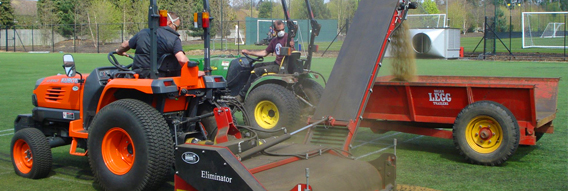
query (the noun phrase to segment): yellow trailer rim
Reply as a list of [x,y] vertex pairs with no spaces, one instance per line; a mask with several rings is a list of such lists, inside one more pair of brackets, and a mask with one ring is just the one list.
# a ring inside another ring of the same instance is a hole
[[497,121],[493,118],[488,116],[477,116],[468,123],[467,128],[465,133],[467,142],[470,147],[477,152],[486,154],[493,152],[499,148],[502,143],[503,139],[503,132],[501,127]]

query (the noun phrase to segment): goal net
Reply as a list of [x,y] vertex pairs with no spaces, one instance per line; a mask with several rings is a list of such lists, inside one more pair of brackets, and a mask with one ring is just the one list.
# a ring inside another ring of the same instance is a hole
[[441,28],[446,26],[446,14],[409,14],[406,21],[410,28]]
[[568,12],[522,12],[522,38],[523,48],[564,48],[565,43],[566,25],[566,20],[568,16]]
[[563,32],[563,30],[560,30],[558,29],[564,25],[564,23],[550,22],[552,23],[548,23],[540,38],[557,38],[564,37],[564,34],[558,32]]

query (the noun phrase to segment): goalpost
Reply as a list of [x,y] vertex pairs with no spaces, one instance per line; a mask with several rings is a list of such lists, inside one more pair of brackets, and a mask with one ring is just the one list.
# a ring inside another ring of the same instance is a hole
[[565,42],[564,43],[566,32],[566,21],[568,14],[568,12],[523,12],[522,15],[522,48],[564,48]]
[[446,14],[408,14],[407,16],[407,20],[405,21],[410,27],[411,28],[439,28],[446,27]]

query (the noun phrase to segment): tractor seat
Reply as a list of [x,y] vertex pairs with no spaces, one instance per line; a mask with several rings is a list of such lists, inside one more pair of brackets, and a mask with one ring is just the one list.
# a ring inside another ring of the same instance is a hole
[[[288,57],[293,58],[291,59],[296,60],[300,59],[301,53],[300,51],[294,51],[288,56],[284,56],[277,71],[266,71],[266,68],[265,71],[261,76],[272,75],[280,73],[286,73],[291,74],[295,72],[296,68],[297,62],[287,60]],[[253,70],[252,69],[251,74],[255,74],[255,71]],[[286,72],[281,72],[282,69],[286,70]],[[285,65],[283,64],[287,62],[291,62]],[[302,68],[300,65],[300,69]],[[283,67],[284,65],[284,69]]]

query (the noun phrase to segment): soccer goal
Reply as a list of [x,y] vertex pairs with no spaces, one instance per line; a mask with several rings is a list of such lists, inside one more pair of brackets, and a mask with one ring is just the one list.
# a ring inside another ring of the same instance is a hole
[[522,12],[522,29],[523,27],[522,36],[523,48],[564,48],[565,44],[566,28],[566,20],[568,16],[568,12]]
[[446,14],[409,14],[406,21],[410,28],[441,28],[446,26]]

